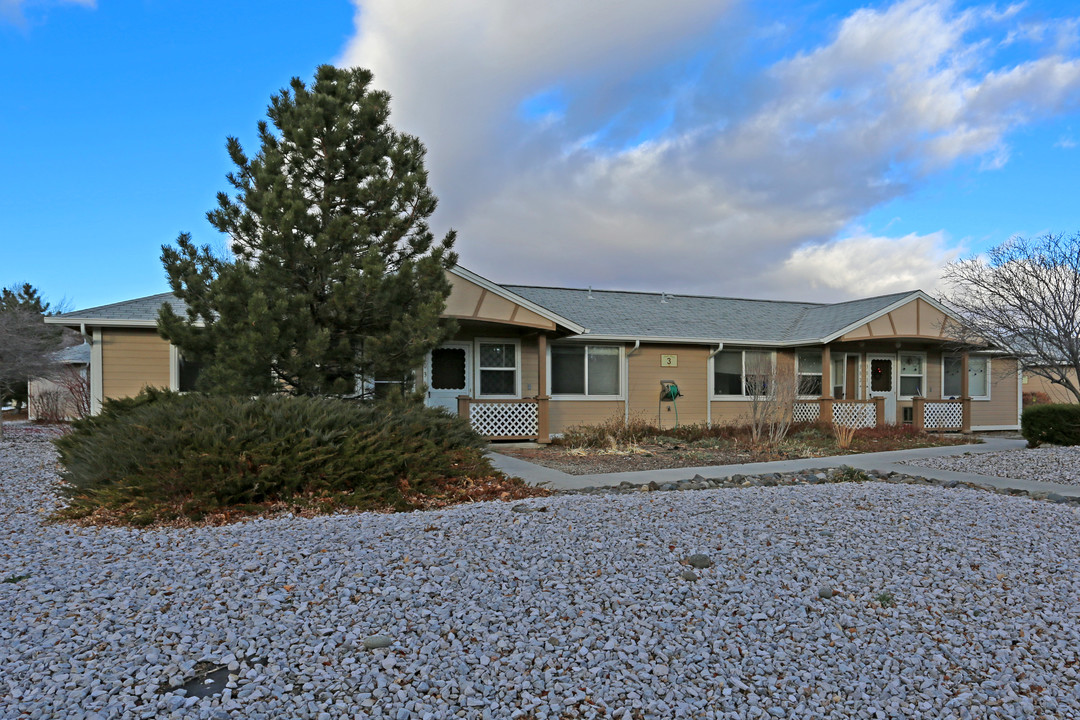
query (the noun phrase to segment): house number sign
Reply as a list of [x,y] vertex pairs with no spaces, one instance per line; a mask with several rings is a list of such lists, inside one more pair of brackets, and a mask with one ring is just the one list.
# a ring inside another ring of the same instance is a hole
[[662,354],[660,357],[660,363],[662,367],[678,367],[678,360],[677,355],[673,354]]

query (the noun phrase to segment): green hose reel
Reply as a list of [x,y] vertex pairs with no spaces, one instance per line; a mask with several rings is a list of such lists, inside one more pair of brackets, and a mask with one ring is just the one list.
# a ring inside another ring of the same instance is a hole
[[673,403],[675,414],[675,427],[677,428],[679,423],[678,420],[677,398],[682,396],[677,384],[671,380],[660,380],[661,390],[658,405],[658,426],[662,427],[662,403],[666,401]]

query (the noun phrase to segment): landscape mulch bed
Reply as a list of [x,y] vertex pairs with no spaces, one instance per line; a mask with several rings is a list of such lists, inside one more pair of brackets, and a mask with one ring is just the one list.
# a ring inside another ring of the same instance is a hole
[[795,447],[782,447],[772,450],[754,449],[746,445],[723,447],[695,447],[691,444],[653,443],[641,444],[631,449],[570,448],[558,445],[529,448],[514,448],[491,447],[497,452],[574,475],[582,475],[740,464],[887,451],[917,448],[964,444],[975,442],[969,437],[946,435],[927,437],[918,442],[899,442],[893,439],[884,440],[868,439],[854,443],[847,451],[838,448],[834,445],[816,446],[801,444]]

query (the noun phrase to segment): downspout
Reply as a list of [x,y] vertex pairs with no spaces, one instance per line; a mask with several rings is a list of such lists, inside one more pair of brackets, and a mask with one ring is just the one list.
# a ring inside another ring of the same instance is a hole
[[626,384],[626,392],[624,400],[624,424],[629,425],[629,364],[630,366],[629,358],[634,354],[639,351],[641,342],[640,340],[636,340],[633,348],[625,354],[625,371],[624,376]]
[[[712,393],[710,390],[706,399],[707,409],[707,427],[712,427],[712,414],[711,410],[712,402]],[[715,356],[717,354],[722,351],[724,347],[724,343],[718,341],[718,347],[709,353],[708,360],[712,360]],[[707,387],[711,387],[712,383],[707,379]],[[707,369],[708,367],[708,361],[707,363]]]
[[80,323],[80,334],[89,345],[93,348],[93,339],[91,335],[87,333],[85,323]]

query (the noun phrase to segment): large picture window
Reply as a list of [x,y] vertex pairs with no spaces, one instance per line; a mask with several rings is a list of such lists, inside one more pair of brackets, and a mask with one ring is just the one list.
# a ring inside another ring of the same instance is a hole
[[552,345],[551,350],[551,391],[553,395],[612,396],[618,396],[620,392],[620,349],[616,346],[596,346]]
[[516,342],[478,342],[479,396],[494,396],[515,397],[518,392],[518,356]]
[[[984,356],[969,356],[968,369],[969,396],[975,399],[988,399],[990,395],[990,385],[989,381],[990,365],[989,358]],[[962,371],[962,358],[958,356],[944,356],[943,363],[942,397],[947,398],[960,398],[962,391],[961,375]]]
[[714,383],[713,392],[715,396],[728,396],[747,397],[765,394],[770,391],[769,384],[774,373],[775,363],[774,353],[766,351],[745,351],[735,350],[718,352],[714,357]]

